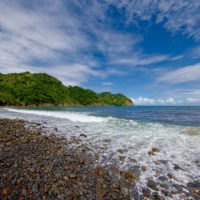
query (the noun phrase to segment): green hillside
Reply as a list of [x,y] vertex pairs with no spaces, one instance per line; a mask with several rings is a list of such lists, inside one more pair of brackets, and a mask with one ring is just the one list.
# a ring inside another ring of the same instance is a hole
[[91,90],[82,88],[77,86],[72,87],[72,86],[65,87],[62,82],[51,76],[47,74],[43,73],[32,74],[28,72],[22,73],[0,74],[0,105],[26,106],[31,105],[41,106],[42,105],[95,105],[133,105],[132,101],[123,95],[121,94],[102,93],[98,94]]
[[132,101],[122,94],[112,94],[109,92],[105,92],[101,93],[98,95],[100,99],[100,102],[104,103],[102,104],[111,105],[119,105],[117,106],[124,105],[132,105]]

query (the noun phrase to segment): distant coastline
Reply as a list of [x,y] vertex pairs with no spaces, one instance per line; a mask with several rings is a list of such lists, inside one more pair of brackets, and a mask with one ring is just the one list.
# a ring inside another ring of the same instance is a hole
[[[105,104],[89,105],[71,105],[65,104],[67,105],[61,105],[47,104],[43,104],[41,105],[0,105],[0,107],[4,108],[9,107],[7,108],[11,107],[22,108],[24,107],[25,108],[31,107],[29,108],[40,107],[100,107],[115,106],[119,106],[117,105],[109,105]],[[121,106],[124,107],[135,106],[134,104],[132,105],[120,105],[121,108]]]
[[49,106],[132,106],[134,105],[131,99],[128,98],[124,95],[119,93],[115,94],[108,92],[97,93],[89,89],[85,89],[78,86],[66,86],[62,84],[62,82],[51,76],[47,74],[43,73],[32,74],[28,72],[22,73],[0,74],[0,106],[18,106],[23,107],[27,106],[31,107],[35,107],[42,106],[40,107]]

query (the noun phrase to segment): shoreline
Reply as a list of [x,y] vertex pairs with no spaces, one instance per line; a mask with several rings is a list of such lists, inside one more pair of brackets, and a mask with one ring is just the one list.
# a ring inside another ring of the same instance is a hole
[[32,108],[31,107],[35,108],[33,107],[104,107],[111,106],[115,107],[113,106],[118,107],[127,107],[125,106],[130,107],[135,106],[134,104],[132,105],[109,105],[105,104],[93,105],[59,105],[49,104],[45,104],[43,105],[29,105],[25,106],[24,104],[24,106],[22,105],[18,106],[14,105],[0,105],[0,109],[2,106],[2,108],[11,107],[21,108],[25,107],[24,108],[28,107]]
[[[88,144],[81,143],[81,148],[72,145],[79,142],[83,138],[88,137],[82,133],[78,138],[74,137],[70,140],[44,131],[44,124],[36,122],[29,122],[22,120],[13,120],[0,118],[0,170],[2,173],[2,178],[0,181],[0,199],[64,199],[103,199],[159,199],[199,199],[200,195],[199,189],[200,183],[189,183],[188,188],[184,188],[180,185],[174,184],[177,191],[172,192],[168,190],[168,186],[166,182],[166,177],[162,177],[164,183],[160,186],[158,180],[148,180],[147,186],[144,186],[140,192],[136,185],[140,183],[139,175],[149,169],[142,166],[140,171],[120,171],[116,166],[103,167],[101,163],[96,162],[98,155],[94,155],[88,154]],[[168,179],[175,180],[175,176],[169,175]],[[55,129],[55,133],[59,130]]]

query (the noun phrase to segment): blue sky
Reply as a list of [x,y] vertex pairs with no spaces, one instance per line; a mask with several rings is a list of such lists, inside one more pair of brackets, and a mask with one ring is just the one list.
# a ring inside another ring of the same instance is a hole
[[89,88],[97,92],[108,91],[115,93],[123,93],[134,100],[136,105],[200,105],[200,1],[194,0],[83,0],[18,0],[12,1],[0,0],[0,72],[5,73],[29,71],[34,73],[45,72],[58,78],[66,85],[79,85],[85,88]]

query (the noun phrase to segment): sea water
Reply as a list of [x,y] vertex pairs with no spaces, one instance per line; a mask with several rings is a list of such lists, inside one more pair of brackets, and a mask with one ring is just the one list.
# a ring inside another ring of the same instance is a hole
[[[88,137],[81,140],[91,146],[88,151],[99,154],[98,162],[105,166],[116,164],[122,170],[128,170],[133,166],[144,166],[148,169],[140,175],[139,185],[145,185],[148,179],[157,180],[159,176],[167,176],[167,174],[171,174],[176,178],[172,181],[185,185],[191,181],[200,180],[200,107],[191,107],[173,106],[169,107],[163,106],[146,106],[125,107],[110,106],[106,107],[49,107],[27,108],[0,108],[0,117],[9,118],[18,118],[32,121],[47,122],[46,126],[50,129],[57,128],[58,130],[57,134],[64,136],[67,138],[74,136],[78,138],[80,134],[84,134]],[[156,152],[154,156],[149,155],[148,151],[152,151],[152,148],[157,148],[161,152]],[[175,171],[177,164],[180,169]]]

